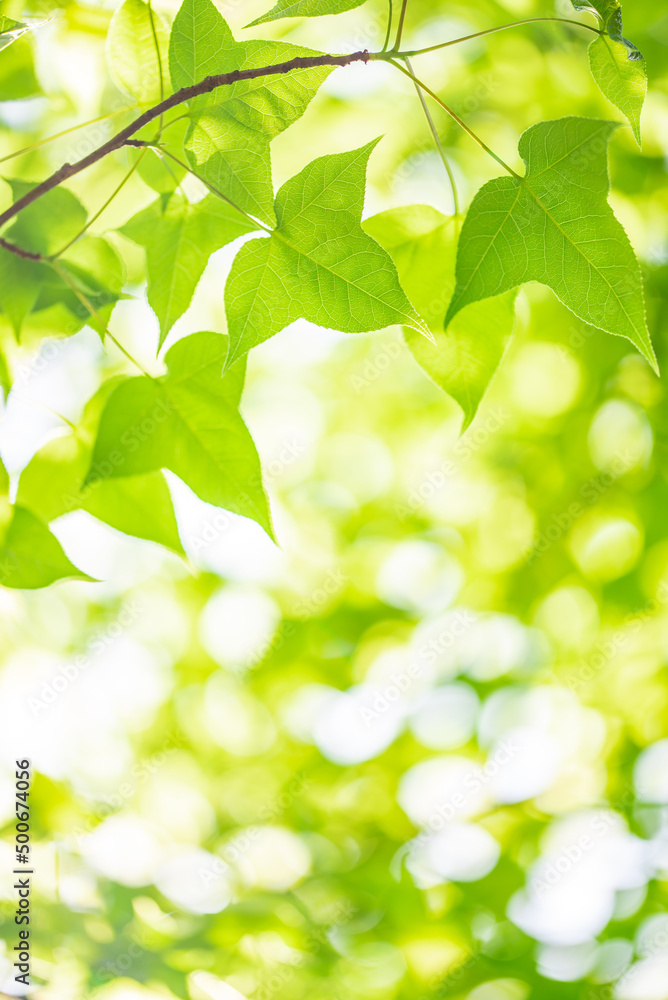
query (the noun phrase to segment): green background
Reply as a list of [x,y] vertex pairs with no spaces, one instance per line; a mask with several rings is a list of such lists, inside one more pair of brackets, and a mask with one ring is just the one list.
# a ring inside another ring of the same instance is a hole
[[[479,414],[460,439],[461,411],[419,369],[398,331],[343,337],[300,324],[252,352],[242,410],[262,458],[280,550],[255,525],[183,502],[180,528],[189,561],[98,526],[88,514],[69,514],[53,526],[73,561],[105,584],[72,582],[34,593],[2,591],[0,703],[5,846],[13,841],[12,758],[33,758],[35,997],[232,998],[200,973],[210,973],[247,996],[280,1000],[606,998],[661,1000],[668,954],[659,921],[666,903],[666,751],[667,724],[668,440],[664,385],[627,342],[582,325],[540,285],[519,294],[515,338]],[[421,57],[421,75],[516,169],[518,136],[532,123],[571,114],[619,119],[589,77],[584,31],[548,24],[527,26]],[[410,83],[383,64],[336,70],[299,122],[271,144],[276,187],[318,155],[350,149],[384,135],[371,160],[365,215],[416,201],[451,211],[449,188]],[[104,69],[104,40],[112,6],[4,3],[2,14],[52,18],[44,29],[0,52],[0,134],[0,157],[92,117],[128,107]],[[645,0],[625,5],[625,31],[646,56],[650,83],[640,152],[628,127],[618,130],[610,145],[611,202],[643,265],[650,330],[660,366],[666,366],[667,306],[668,8]],[[500,859],[485,876],[468,881],[420,869],[404,848],[419,832],[416,808],[404,811],[410,787],[429,812],[413,768],[435,757],[446,767],[481,767],[494,758],[496,740],[526,739],[525,750],[484,774],[482,799],[463,808],[465,846],[482,829],[500,845]],[[382,45],[385,8],[372,2],[333,19],[276,22],[241,33],[267,6],[253,1],[220,6],[237,36],[276,38],[335,52]],[[545,0],[459,3],[410,1],[405,38],[413,48],[521,18],[555,13]],[[105,121],[1,165],[4,176],[35,179],[103,141],[112,126]],[[465,205],[498,167],[436,109],[434,115]],[[223,252],[210,266],[177,333],[224,328],[222,281],[230,262]],[[121,303],[111,327],[147,365],[154,364],[158,330],[147,310]],[[77,179],[76,194],[94,212],[131,162],[122,152]],[[136,174],[93,231],[117,227],[155,196]],[[445,716],[427,731],[428,711],[440,691],[457,692],[478,710],[452,734]],[[3,349],[15,366],[29,363],[50,320],[27,324],[20,347],[5,316],[0,318]],[[103,358],[85,331],[82,381],[93,392],[103,375],[122,369],[120,354]],[[553,888],[535,885],[583,835],[593,840]],[[128,291],[141,296],[142,255],[128,240],[113,237],[128,266]],[[524,886],[554,918],[550,932],[521,917]],[[9,955],[15,942],[14,894],[7,882],[0,912]],[[51,704],[44,693],[79,655],[85,659]],[[335,693],[362,685],[375,717]],[[425,633],[440,641],[434,663],[421,660]],[[600,910],[578,935],[577,923],[594,895]],[[419,674],[394,701],[394,689],[415,662]],[[221,876],[201,875],[218,857],[230,861]],[[596,818],[616,834],[591,834]]]

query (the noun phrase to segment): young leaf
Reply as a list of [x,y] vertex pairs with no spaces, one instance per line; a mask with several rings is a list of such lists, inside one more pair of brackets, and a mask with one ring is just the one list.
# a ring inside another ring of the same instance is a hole
[[103,406],[117,380],[111,380],[95,395],[86,408],[81,424],[73,433],[53,439],[37,452],[20,476],[17,501],[47,523],[72,510],[82,509],[120,531],[136,537],[156,542],[180,554],[182,550],[169,491],[163,474],[158,471],[122,479],[100,479],[83,488],[83,483],[91,464],[94,438]]
[[[301,116],[332,67],[296,69],[288,74],[242,81],[194,99],[190,108],[192,119],[186,139],[187,155],[193,170],[217,190],[252,215],[270,224],[274,222],[269,142]],[[317,53],[282,42],[254,40],[247,42],[236,42],[227,24],[210,0],[185,0],[175,18],[170,40],[170,70],[174,88],[191,85],[214,73],[265,66]]]
[[300,317],[319,325],[351,333],[367,332],[395,324],[403,324],[429,336],[428,328],[413,309],[401,286],[391,257],[360,226],[363,203],[367,162],[377,139],[359,149],[316,159],[284,185],[277,195],[275,207],[278,224],[270,236],[246,243],[236,257],[228,279],[225,296],[230,340],[229,364]]
[[287,17],[311,17],[335,14],[347,11],[361,5],[365,0],[278,0],[274,7],[266,14],[251,22],[247,27],[255,26],[265,22]]
[[647,328],[642,283],[639,266],[626,233],[608,205],[607,143],[617,123],[570,117],[533,126],[520,137],[519,151],[526,165],[526,176],[501,177],[485,184],[475,197],[462,228],[457,255],[455,291],[446,316],[446,326],[465,305],[498,294],[533,279],[549,286],[567,307],[585,323],[632,341],[656,370],[656,360]]
[[[18,340],[25,325],[45,335],[63,334],[68,336],[74,334],[90,321],[91,313],[69,284],[51,267],[46,264],[26,259],[0,248],[0,302]],[[102,237],[86,237],[69,248],[59,259],[59,265],[70,281],[85,298],[104,323],[108,322],[114,305],[121,297],[125,278],[123,264],[113,247]]]
[[498,366],[511,336],[514,319],[514,293],[510,292],[466,306],[445,331],[443,324],[447,304],[455,287],[455,255],[459,221],[454,217],[447,218],[431,206],[415,205],[389,210],[366,220],[362,227],[390,253],[397,268],[402,285],[417,310],[428,322],[434,341],[430,341],[410,328],[404,330],[406,341],[415,358],[432,380],[456,400],[464,412],[463,430],[469,425]]
[[603,24],[605,31],[614,39],[626,45],[630,52],[638,50],[634,44],[623,36],[622,9],[620,0],[570,0],[577,11],[588,10],[598,15]]
[[262,483],[259,459],[250,435],[238,411],[245,373],[243,365],[237,365],[221,379],[221,374],[228,347],[228,337],[213,332],[200,332],[178,341],[166,354],[168,374],[158,379],[139,377],[126,380],[113,391],[103,411],[85,487],[101,479],[132,476],[167,467],[183,480],[204,501],[255,519],[270,535],[272,531],[267,500]]
[[257,228],[233,207],[212,195],[195,204],[190,204],[181,194],[175,194],[166,202],[162,199],[158,199],[135,216],[121,229],[122,233],[147,249],[148,299],[160,322],[160,347],[174,323],[187,308],[211,253],[240,236]]
[[647,88],[647,78],[645,60],[636,46],[623,35],[621,5],[619,0],[571,0],[576,10],[594,10],[602,22],[605,34],[600,35],[589,45],[589,57],[592,74],[602,93],[625,115],[632,127],[636,141],[640,146],[640,117]]
[[[108,322],[113,306],[121,296],[125,278],[123,264],[113,247],[104,238],[84,236],[62,253],[63,248],[81,232],[87,221],[86,210],[77,198],[65,188],[57,187],[23,210],[6,234],[9,241],[28,251],[46,256],[59,254],[58,264],[69,280],[99,314],[102,322]],[[45,263],[25,258],[0,247],[0,305],[18,339],[28,314],[36,314],[31,322],[46,333],[72,335],[90,320],[90,312],[70,286],[54,268]],[[33,184],[12,178],[9,182],[14,201],[33,188]]]
[[45,524],[26,508],[9,505],[7,497],[9,483],[5,468],[0,461],[0,585],[10,588],[33,589],[45,587],[60,579],[73,578],[91,581],[90,577],[80,571],[68,559],[58,541],[49,531]]
[[168,29],[163,19],[141,0],[126,0],[112,16],[107,37],[107,60],[110,74],[115,84],[143,105],[155,104],[169,93],[167,68],[168,62]]
[[638,145],[641,146],[640,118],[647,88],[647,79],[645,61],[637,50],[635,57],[623,43],[605,35],[601,35],[590,44],[589,57],[592,74],[602,93],[625,115],[631,126]]
[[12,274],[16,279],[5,302],[6,312],[14,328],[16,337],[72,335],[88,324],[103,332],[117,301],[121,298],[124,281],[123,263],[109,243],[101,237],[88,237],[71,248],[58,259],[60,267],[67,280],[49,266],[31,261],[7,261],[0,251],[0,293],[4,284],[10,285]]
[[[68,277],[71,283],[94,309],[104,325],[108,322],[114,305],[122,296],[122,290],[125,283],[125,271],[123,262],[116,251],[105,238],[89,236],[79,241],[58,257],[59,267]],[[90,312],[73,290],[71,285],[61,279],[57,272],[51,271],[51,279],[42,290],[36,304],[36,310],[48,308],[53,302],[61,302],[66,305],[72,315],[86,322],[90,322]]]

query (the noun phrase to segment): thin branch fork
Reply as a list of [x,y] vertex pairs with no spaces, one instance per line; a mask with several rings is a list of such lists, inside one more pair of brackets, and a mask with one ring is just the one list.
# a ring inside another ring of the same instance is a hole
[[[140,115],[136,119],[101,146],[73,164],[65,163],[49,177],[34,187],[0,214],[0,227],[8,222],[23,209],[59,185],[105,157],[110,153],[122,148],[133,135],[154,120],[180,104],[201,95],[211,92],[219,87],[231,85],[241,81],[288,73],[295,70],[313,68],[321,66],[344,66],[357,62],[367,62],[373,57],[367,49],[344,55],[332,55],[304,56],[270,66],[239,70],[209,76],[198,83],[181,89]],[[14,245],[3,241],[5,248],[16,252]],[[24,251],[23,255],[36,259]]]
[[[127,145],[138,147],[145,145],[142,141],[131,139],[135,133],[176,106],[193,98],[241,81],[289,73],[294,70],[328,66],[336,67],[375,60],[388,61],[438,101],[468,134],[473,138],[510,173],[515,173],[495,154],[428,88],[409,71],[394,60],[415,56],[499,31],[537,21],[553,21],[577,25],[599,34],[605,33],[587,24],[558,17],[531,18],[479,32],[422,49],[404,52],[398,51],[402,32],[407,4],[406,0],[402,0],[399,26],[394,49],[370,53],[367,49],[344,55],[323,54],[312,56],[303,56],[269,66],[240,70],[209,76],[198,83],[181,89],[140,115],[136,119],[101,146],[73,164],[65,163],[48,178],[38,184],[0,214],[0,227],[4,226],[23,209],[59,185],[113,152]],[[0,237],[0,246],[26,259],[43,260],[42,256],[23,249]]]

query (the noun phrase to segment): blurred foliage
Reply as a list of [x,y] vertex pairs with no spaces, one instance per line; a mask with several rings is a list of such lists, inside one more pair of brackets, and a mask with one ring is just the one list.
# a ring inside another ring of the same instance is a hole
[[[663,383],[628,343],[581,324],[544,288],[530,284],[518,295],[515,338],[477,418],[460,438],[461,411],[421,371],[397,331],[344,338],[299,322],[251,353],[242,409],[261,455],[280,549],[254,524],[202,504],[170,477],[186,560],[72,509],[50,525],[69,557],[100,584],[72,580],[41,592],[0,590],[3,880],[12,867],[12,762],[17,755],[33,760],[34,997],[234,999],[221,982],[256,1000],[430,1000],[659,999],[668,995],[667,879],[668,424]],[[4,176],[32,180],[96,146],[127,120],[127,102],[105,74],[104,39],[113,8],[70,2],[8,0],[0,13],[15,20],[48,19],[43,27],[2,50],[0,158],[34,143],[34,151],[2,164]],[[547,23],[522,27],[421,58],[423,76],[514,167],[519,133],[537,121],[571,114],[617,118],[591,79],[579,29]],[[353,148],[385,134],[373,157],[365,216],[419,201],[451,213],[448,183],[409,81],[381,65],[336,70],[302,119],[274,142],[274,184],[282,184],[315,155]],[[668,9],[639,0],[625,8],[625,30],[646,56],[649,80],[640,151],[629,128],[618,129],[610,146],[611,202],[643,264],[650,332],[662,369],[668,340],[668,185]],[[50,309],[70,310],[74,334],[65,342],[49,340],[49,308],[32,315],[17,346],[10,322],[2,326],[2,347],[17,375],[0,430],[3,459],[13,477],[63,426],[50,407],[76,422],[104,376],[129,369],[119,352],[103,357],[98,338],[63,292],[47,290]],[[410,0],[406,38],[414,46],[555,10],[546,0],[478,0],[473,4]],[[258,36],[340,51],[383,44],[386,7],[372,1],[335,19],[280,21],[254,29]],[[115,305],[110,328],[154,372],[159,327],[141,298],[142,256],[129,240],[112,237],[133,295]],[[497,169],[437,108],[433,115],[465,205]],[[169,339],[200,329],[224,330],[221,288],[232,259],[223,249],[209,264],[190,308]],[[77,177],[75,192],[89,211],[96,212],[128,171],[127,151]],[[91,232],[97,238],[155,199],[151,183],[136,171]],[[9,987],[15,934],[12,881],[2,881],[3,974]],[[269,5],[249,0],[220,6],[236,33]],[[109,113],[115,116],[41,146],[42,139]]]

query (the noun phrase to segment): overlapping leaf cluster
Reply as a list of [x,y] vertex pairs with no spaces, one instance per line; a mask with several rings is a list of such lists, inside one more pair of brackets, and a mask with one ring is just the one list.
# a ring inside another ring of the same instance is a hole
[[[315,159],[274,193],[270,142],[302,116],[333,67],[321,65],[247,79],[192,97],[143,129],[125,155],[157,197],[118,229],[145,253],[148,300],[159,322],[159,348],[188,308],[211,254],[241,239],[223,293],[228,333],[190,333],[171,347],[165,358],[167,373],[157,379],[146,374],[106,385],[90,404],[79,427],[42,448],[23,473],[7,537],[11,540],[30,510],[46,522],[79,507],[121,530],[181,550],[163,469],[172,470],[204,500],[252,518],[271,534],[271,520],[257,453],[239,412],[247,352],[298,319],[349,333],[364,333],[399,324],[419,365],[462,406],[465,426],[471,421],[512,335],[514,289],[528,280],[546,283],[576,316],[595,327],[629,339],[655,365],[645,314],[641,276],[631,245],[608,204],[607,144],[617,124],[575,117],[541,123],[524,132],[518,148],[527,170],[488,182],[476,196],[465,219],[443,217],[428,206],[401,208],[362,222],[367,163],[378,140]],[[89,322],[104,340],[113,308],[125,293],[126,277],[119,239],[87,235],[91,219],[72,191],[57,187],[18,214],[0,244],[0,306],[17,340],[29,333],[70,335]],[[106,50],[111,80],[141,108],[150,108],[169,95],[222,71],[253,70],[317,53],[279,41],[237,41],[211,0],[183,0],[171,27],[142,0],[126,0],[110,20]],[[643,57],[624,36],[618,0],[572,0],[576,9],[595,13],[601,26],[589,51],[593,74],[604,94],[628,117],[637,139],[646,83]],[[339,13],[359,5],[358,0],[281,0],[253,25],[276,19]],[[73,570],[57,557],[43,576],[7,575],[7,586],[42,585]],[[0,208],[7,207],[30,188],[13,178],[0,186]],[[4,48],[28,30],[24,23],[0,21],[0,46]],[[11,366],[1,359],[2,385],[11,386]],[[183,183],[188,174],[198,178],[207,193]]]

